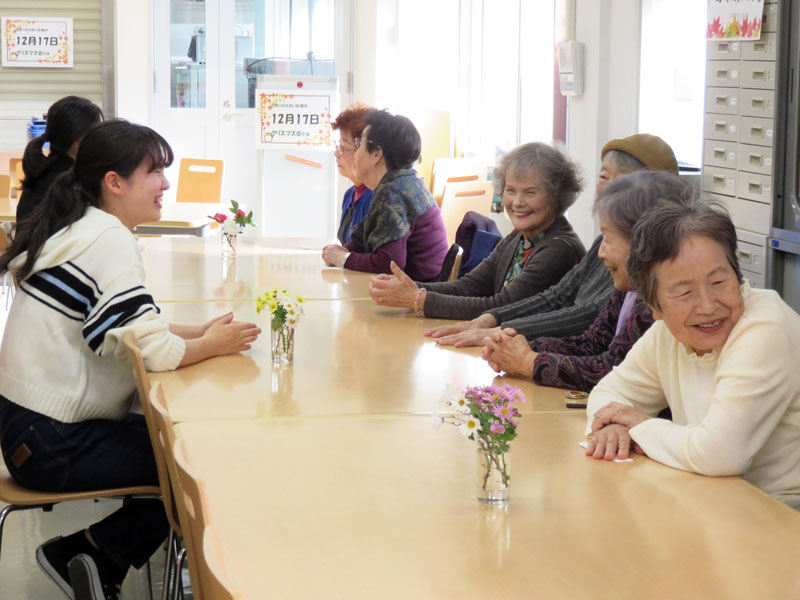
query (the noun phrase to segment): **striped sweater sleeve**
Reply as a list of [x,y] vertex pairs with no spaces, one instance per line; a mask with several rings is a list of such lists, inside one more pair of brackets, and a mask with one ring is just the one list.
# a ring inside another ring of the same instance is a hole
[[91,351],[100,357],[111,356],[123,361],[127,360],[126,350],[120,339],[125,331],[131,330],[141,350],[148,370],[157,371],[175,369],[185,353],[185,341],[169,332],[169,326],[144,285],[144,274],[135,239],[127,231],[114,228],[100,235],[89,250],[62,264],[39,271],[27,278],[23,284],[24,291],[39,301],[73,320],[82,322],[82,336]]

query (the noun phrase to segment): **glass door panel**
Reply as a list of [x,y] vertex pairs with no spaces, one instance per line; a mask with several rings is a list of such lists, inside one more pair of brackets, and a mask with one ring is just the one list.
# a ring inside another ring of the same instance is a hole
[[170,107],[175,108],[204,108],[206,104],[206,65],[207,45],[205,24],[206,20],[206,3],[184,0],[171,0],[170,7]]

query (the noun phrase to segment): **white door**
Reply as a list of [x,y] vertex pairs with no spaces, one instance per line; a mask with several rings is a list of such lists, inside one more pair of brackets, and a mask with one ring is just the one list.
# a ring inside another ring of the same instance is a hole
[[[155,127],[172,145],[176,158],[167,175],[172,185],[166,200],[173,200],[177,189],[179,160],[186,157],[224,160],[222,200],[226,204],[233,198],[252,209],[260,225],[267,216],[261,204],[262,188],[260,158],[255,146],[257,121],[254,105],[255,84],[258,74],[316,74],[337,75],[341,82],[347,82],[350,68],[350,0],[166,0],[154,2],[155,110]],[[343,102],[349,103],[349,91],[340,84]],[[330,201],[335,203],[336,191],[330,190]]]

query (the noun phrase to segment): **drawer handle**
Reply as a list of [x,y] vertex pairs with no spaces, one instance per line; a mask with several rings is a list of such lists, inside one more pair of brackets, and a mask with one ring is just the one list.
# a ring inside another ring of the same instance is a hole
[[764,81],[766,80],[766,71],[762,69],[757,69],[759,70],[753,70],[752,73],[753,80]]
[[749,164],[758,166],[762,166],[763,164],[763,158],[761,154],[754,153],[750,153],[748,156],[749,160]]
[[737,249],[736,253],[737,257],[740,262],[744,262],[750,264],[752,263],[752,253],[745,250]]
[[721,148],[714,148],[713,151],[713,158],[721,160],[725,160],[725,150]]
[[763,42],[755,42],[753,48],[755,53],[762,53],[766,52],[766,44]]
[[748,181],[748,192],[752,194],[761,194],[762,192],[762,185],[759,183],[750,181],[749,183]]
[[723,121],[715,121],[714,128],[716,133],[725,133],[727,130],[727,123]]
[[717,44],[717,51],[719,52],[723,52],[727,53],[729,50],[729,44],[726,42],[721,42]]
[[714,186],[720,186],[724,187],[725,185],[725,177],[721,175],[717,175],[716,174],[712,175],[712,182]]
[[751,128],[750,132],[752,137],[758,137],[763,138],[764,136],[764,132],[763,127],[759,126],[751,126]]
[[716,78],[719,79],[728,79],[728,70],[726,69],[718,69],[717,71]]
[[761,97],[754,97],[751,101],[751,107],[754,108],[763,109],[765,104],[765,98]]
[[728,102],[728,97],[724,95],[717,95],[716,98],[716,104],[719,106],[727,106]]

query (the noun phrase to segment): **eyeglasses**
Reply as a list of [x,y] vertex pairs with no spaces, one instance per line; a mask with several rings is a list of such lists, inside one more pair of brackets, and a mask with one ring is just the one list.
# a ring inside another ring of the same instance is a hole
[[354,137],[353,140],[353,147],[351,148],[345,147],[341,142],[337,144],[334,148],[335,152],[341,155],[354,152],[359,148],[361,141],[361,137]]

